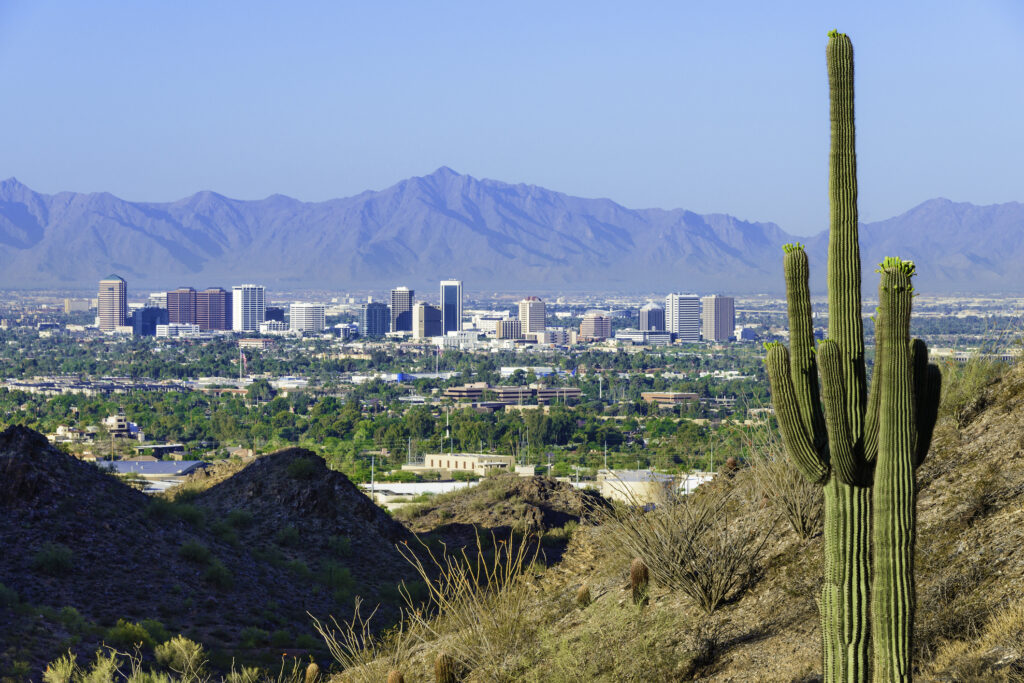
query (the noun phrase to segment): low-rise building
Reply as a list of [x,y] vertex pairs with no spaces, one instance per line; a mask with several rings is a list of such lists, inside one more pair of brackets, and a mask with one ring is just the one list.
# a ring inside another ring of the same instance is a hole
[[490,454],[480,454],[466,453],[450,454],[441,453],[424,455],[423,464],[403,465],[402,470],[419,471],[438,471],[444,476],[449,476],[455,472],[464,472],[482,476],[494,471],[511,471],[515,464],[515,460],[513,456]]

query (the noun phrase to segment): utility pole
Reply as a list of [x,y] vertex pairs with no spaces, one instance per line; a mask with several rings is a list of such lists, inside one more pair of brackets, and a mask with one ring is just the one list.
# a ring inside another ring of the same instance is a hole
[[371,500],[376,504],[375,493],[375,455],[371,453]]

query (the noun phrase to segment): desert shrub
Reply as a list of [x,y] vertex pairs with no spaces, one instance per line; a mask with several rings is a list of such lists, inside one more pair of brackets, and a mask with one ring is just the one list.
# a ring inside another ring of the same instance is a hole
[[225,683],[259,683],[263,677],[263,673],[260,669],[253,667],[243,667],[237,670],[233,668],[224,678]]
[[351,539],[346,536],[331,536],[328,540],[328,546],[331,553],[336,556],[346,558],[352,556],[351,543]]
[[242,647],[253,649],[259,647],[269,642],[270,636],[268,631],[255,627],[246,627],[240,632],[239,636]]
[[188,503],[169,500],[161,497],[155,497],[150,502],[145,512],[147,518],[163,521],[179,519],[196,527],[202,526],[205,521],[205,512],[200,508]]
[[277,648],[284,648],[292,645],[294,639],[291,633],[286,629],[280,629],[273,632],[270,637],[271,646]]
[[145,619],[139,622],[139,623],[152,637],[156,643],[161,643],[170,639],[171,635],[160,621],[153,619]]
[[137,623],[133,623],[123,619],[118,619],[117,624],[106,631],[104,638],[107,643],[123,649],[131,649],[137,647],[151,648],[157,644],[155,640],[143,625]]
[[60,576],[69,573],[73,568],[73,551],[65,545],[57,543],[45,543],[33,557],[32,567],[35,571],[54,576]]
[[224,564],[218,559],[213,559],[209,566],[205,571],[203,575],[204,580],[217,588],[224,590],[231,588],[233,584],[233,576]]
[[757,496],[769,502],[782,516],[801,540],[807,540],[821,531],[823,522],[823,495],[821,486],[810,482],[800,473],[787,455],[775,429],[764,429],[747,435],[748,454],[747,460],[750,464]]
[[336,562],[328,560],[323,562],[317,576],[319,581],[332,589],[348,591],[354,588],[355,583],[350,570],[346,567]]
[[182,682],[205,680],[206,676],[208,658],[202,646],[181,635],[178,635],[155,648],[155,657],[158,663],[180,675]]
[[253,513],[247,510],[239,509],[232,510],[227,516],[226,520],[231,526],[237,529],[246,528],[252,525],[254,518]]
[[65,606],[61,608],[58,617],[59,621],[65,626],[70,633],[79,633],[85,630],[87,626],[87,622],[78,611],[78,610],[71,606]]
[[569,521],[563,527],[550,529],[543,534],[541,538],[542,544],[549,547],[556,546],[563,546],[567,544],[578,527],[578,523],[574,521]]
[[636,504],[593,510],[598,519],[602,519],[612,547],[621,554],[641,559],[648,567],[652,578],[664,588],[681,591],[692,599],[708,614],[746,588],[757,575],[761,551],[770,534],[771,525],[748,517],[729,519],[728,508],[732,496],[724,491],[711,495],[670,496],[656,509],[648,511]]
[[322,622],[310,614],[315,630],[319,633],[331,655],[345,672],[345,681],[353,683],[378,683],[387,677],[389,670],[400,667],[407,659],[409,652],[409,639],[402,623],[391,629],[376,634],[371,625],[376,609],[364,618],[362,614],[362,600],[357,596],[354,601],[353,616],[348,622],[339,623],[333,616]]
[[316,472],[316,464],[314,460],[310,458],[305,457],[295,459],[287,466],[286,471],[289,476],[295,479],[302,480],[307,480],[312,478]]
[[209,549],[203,544],[195,540],[187,540],[179,548],[178,554],[183,559],[190,562],[198,564],[205,564],[210,560],[211,554]]
[[472,558],[463,547],[458,553],[444,549],[438,554],[423,545],[426,563],[406,545],[398,546],[399,550],[420,576],[428,591],[425,610],[408,595],[406,599],[410,622],[417,632],[430,634],[435,640],[444,636],[465,665],[489,679],[500,680],[507,677],[528,646],[537,626],[530,617],[531,595],[526,586],[529,576],[527,569],[536,558],[540,545],[534,538],[495,540],[493,552],[485,552],[478,534],[476,552]]
[[77,663],[77,656],[70,652],[49,663],[43,672],[42,679],[45,683],[70,683],[81,675],[81,671]]
[[295,559],[285,563],[285,568],[295,574],[300,578],[306,580],[312,578],[313,574],[306,562],[300,559]]
[[942,393],[939,411],[939,416],[951,416],[959,429],[963,429],[986,404],[986,394],[985,389],[1003,374],[1007,367],[1005,363],[983,355],[977,355],[962,363],[949,362],[942,365]]
[[288,526],[283,527],[275,534],[274,539],[277,544],[288,547],[299,546],[301,539],[301,537],[297,529],[293,526],[288,525]]
[[11,607],[16,606],[19,602],[19,596],[16,590],[6,587],[4,584],[0,583],[0,608]]

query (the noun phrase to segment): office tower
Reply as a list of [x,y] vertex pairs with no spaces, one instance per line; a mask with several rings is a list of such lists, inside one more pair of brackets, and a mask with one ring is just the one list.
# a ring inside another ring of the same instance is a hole
[[417,339],[423,339],[443,335],[443,328],[442,313],[440,309],[425,303],[421,302],[414,305],[411,312],[413,337]]
[[167,292],[151,292],[147,301],[146,307],[167,309]]
[[156,336],[156,325],[166,325],[169,323],[168,318],[168,312],[166,309],[151,307],[144,307],[133,312],[132,318],[133,334],[136,336]]
[[412,313],[413,299],[415,292],[403,286],[391,290],[391,297],[390,308],[391,314],[390,327],[392,332],[405,331],[412,331],[413,327],[412,322]]
[[282,307],[274,307],[268,306],[265,308],[264,321],[274,321],[285,322],[285,309]]
[[665,309],[653,303],[649,303],[640,309],[639,320],[639,331],[665,331]]
[[244,331],[255,332],[259,330],[259,324],[264,322],[266,309],[265,300],[265,287],[252,284],[245,284],[233,287],[232,298],[232,314],[233,318],[232,327],[233,331]]
[[665,318],[666,330],[675,334],[677,339],[684,342],[700,342],[700,299],[694,294],[672,294],[666,296]]
[[128,312],[127,299],[127,288],[125,280],[117,275],[113,274],[99,282],[98,305],[99,329],[106,332],[111,332],[126,324]]
[[523,339],[522,322],[518,319],[513,319],[509,318],[498,321],[496,329],[496,339]]
[[209,288],[201,292],[196,293],[196,309],[195,323],[199,325],[201,330],[230,330],[232,325],[232,299],[226,291],[221,288]]
[[458,331],[462,329],[462,319],[463,307],[462,300],[463,286],[461,280],[442,280],[440,284],[440,307],[442,314],[442,334],[446,334],[451,331]]
[[190,287],[180,289],[166,292],[167,309],[170,323],[187,324],[196,324],[196,291]]
[[606,339],[611,337],[611,319],[604,311],[592,311],[585,314],[580,325],[580,337],[586,340],[592,341]]
[[711,295],[701,298],[702,311],[701,315],[702,323],[702,336],[705,341],[724,341],[733,336],[735,325],[735,315],[734,298],[715,295]]
[[289,327],[292,332],[307,333],[317,333],[322,332],[325,326],[325,308],[324,304],[304,303],[297,302],[290,305],[290,316]]
[[525,334],[543,332],[546,327],[546,306],[543,300],[535,296],[531,296],[524,299],[519,302],[519,317],[522,327],[522,332]]
[[380,302],[371,302],[362,305],[360,312],[359,326],[360,334],[364,337],[384,337],[390,330],[390,325],[391,319],[389,307],[385,304]]

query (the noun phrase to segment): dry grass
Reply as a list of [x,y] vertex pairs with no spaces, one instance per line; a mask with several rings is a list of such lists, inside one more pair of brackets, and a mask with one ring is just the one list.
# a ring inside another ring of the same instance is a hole
[[938,651],[928,670],[930,675],[943,680],[970,681],[1004,681],[1016,683],[1024,681],[1024,602],[1019,601],[1005,608],[992,617],[978,638],[948,642]]
[[408,658],[409,638],[402,620],[395,627],[380,634],[373,633],[371,625],[376,609],[367,618],[361,614],[362,600],[356,596],[352,619],[341,624],[332,616],[327,624],[310,615],[315,629],[324,640],[331,655],[344,671],[339,680],[354,683],[378,683],[386,678],[392,669],[401,668]]

